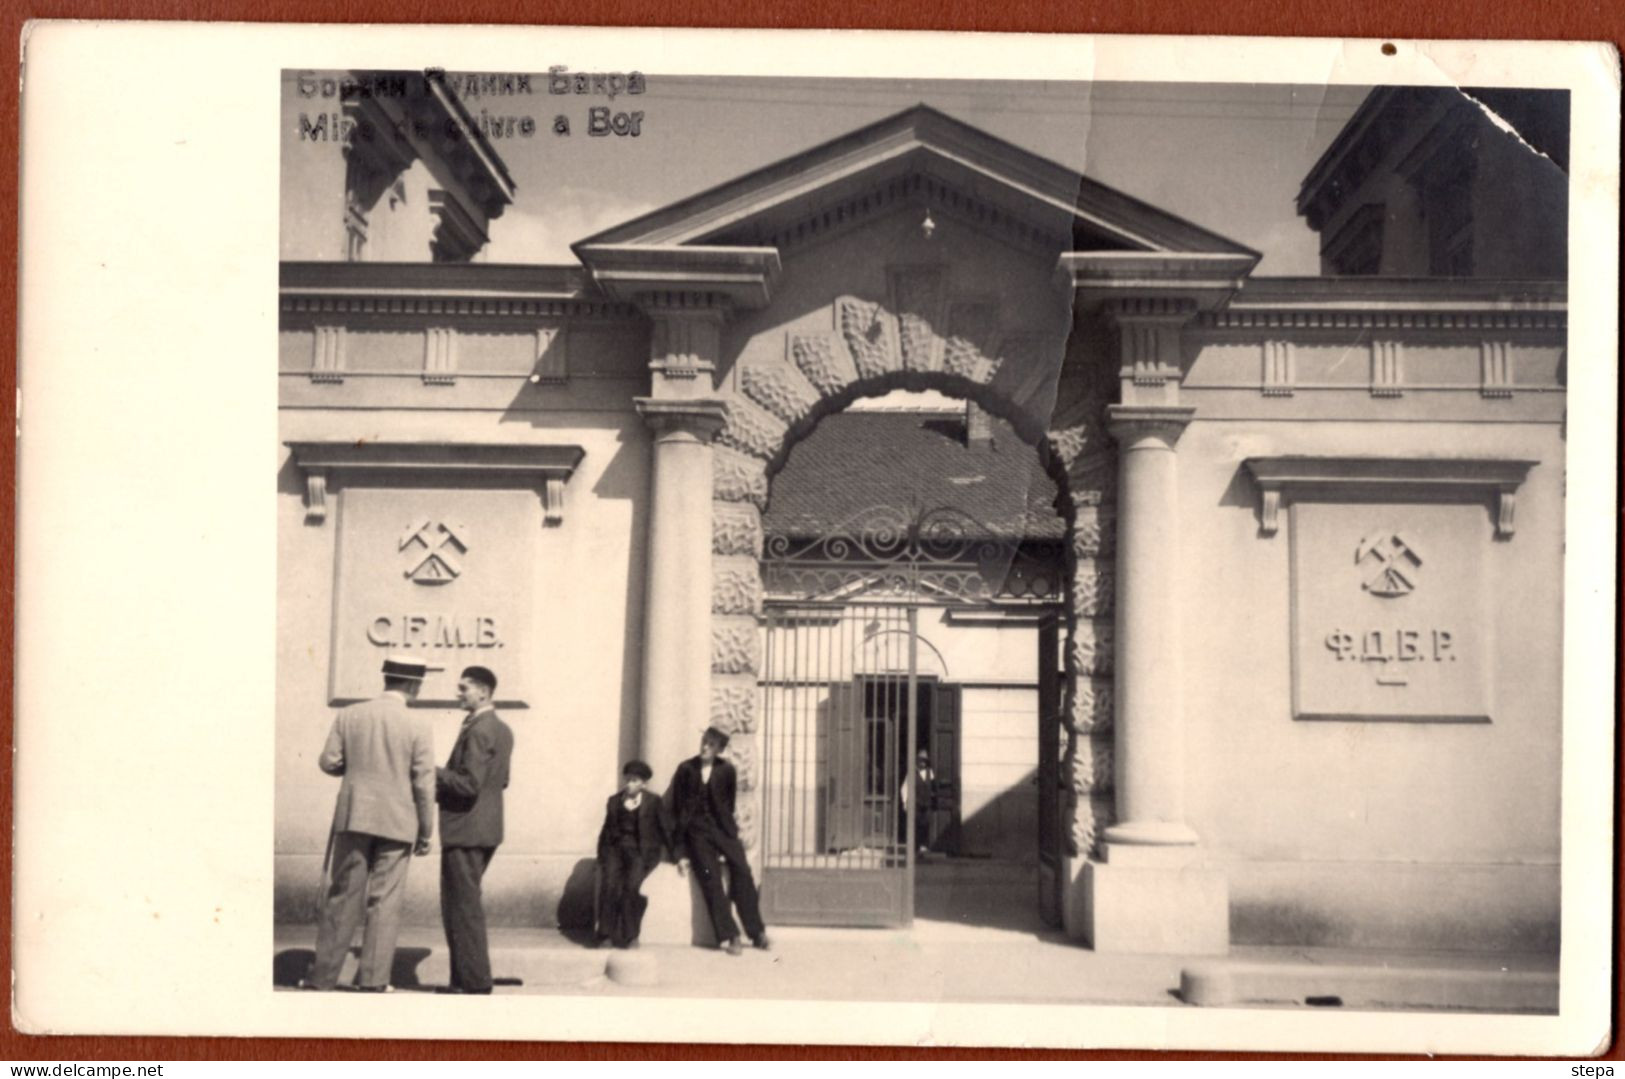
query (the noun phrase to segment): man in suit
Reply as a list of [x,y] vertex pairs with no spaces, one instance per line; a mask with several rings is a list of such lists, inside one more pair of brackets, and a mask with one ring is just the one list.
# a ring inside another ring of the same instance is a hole
[[[699,755],[679,764],[666,795],[679,849],[679,872],[685,874],[691,862],[706,901],[719,946],[731,956],[741,955],[740,932],[730,910],[730,900],[737,909],[746,932],[756,947],[765,951],[771,947],[759,911],[757,892],[739,835],[735,814],[736,773],[732,764],[719,756],[730,741],[726,733],[712,726],[703,733]],[[730,884],[725,897],[720,880],[722,863],[727,865]]]
[[648,899],[640,892],[643,879],[662,861],[669,842],[668,825],[659,799],[644,789],[653,772],[643,760],[630,760],[622,768],[623,787],[608,799],[605,819],[598,838],[597,859],[600,874],[596,942],[600,947],[607,943],[619,948],[636,948]]
[[434,768],[431,736],[427,722],[408,711],[408,703],[417,697],[427,666],[413,657],[390,656],[383,663],[384,691],[380,697],[345,708],[337,715],[318,764],[326,774],[342,777],[329,843],[327,888],[319,917],[315,960],[303,988],[334,990],[357,925],[365,924],[357,988],[370,992],[387,992],[400,921],[401,902],[411,853],[427,854],[433,827]]
[[446,766],[436,770],[435,796],[440,806],[441,864],[440,893],[443,923],[450,956],[451,980],[447,991],[454,993],[490,994],[492,982],[481,893],[481,879],[503,837],[503,792],[509,782],[509,767],[514,741],[512,731],[497,715],[492,703],[497,683],[496,675],[483,666],[470,666],[463,671],[457,685],[458,702],[468,711]]

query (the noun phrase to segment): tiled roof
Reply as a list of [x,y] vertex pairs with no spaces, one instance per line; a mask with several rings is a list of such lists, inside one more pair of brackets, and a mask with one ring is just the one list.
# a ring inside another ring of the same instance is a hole
[[849,411],[825,417],[808,437],[793,447],[783,468],[773,477],[764,524],[767,534],[806,538],[826,535],[865,510],[878,506],[956,509],[987,525],[986,535],[1007,539],[1054,540],[1064,538],[1064,525],[1054,507],[1056,487],[1039,462],[1038,453],[1002,421],[988,416],[991,439],[967,445],[965,414],[885,411]]

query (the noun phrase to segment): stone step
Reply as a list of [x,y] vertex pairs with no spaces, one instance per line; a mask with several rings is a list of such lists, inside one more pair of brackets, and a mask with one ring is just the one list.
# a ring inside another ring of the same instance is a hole
[[1491,969],[1463,963],[1408,966],[1377,966],[1365,964],[1317,964],[1219,959],[1190,964],[1181,971],[1180,994],[1185,1003],[1203,1006],[1283,1004],[1360,1008],[1430,1008],[1504,1012],[1557,1012],[1559,981],[1556,969]]

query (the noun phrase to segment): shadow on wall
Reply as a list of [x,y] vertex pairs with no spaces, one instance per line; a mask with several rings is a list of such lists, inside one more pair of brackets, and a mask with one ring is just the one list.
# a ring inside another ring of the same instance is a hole
[[[1003,863],[1036,863],[1038,854],[1037,835],[1037,770],[1032,768],[1019,780],[1004,788],[970,814],[962,817],[959,835],[958,853],[971,857],[996,859]],[[961,791],[962,804],[977,800],[977,792],[973,789]]]

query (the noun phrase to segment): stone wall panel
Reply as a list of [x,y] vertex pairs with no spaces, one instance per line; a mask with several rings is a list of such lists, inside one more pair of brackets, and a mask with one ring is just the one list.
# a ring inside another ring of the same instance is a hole
[[736,395],[729,403],[729,420],[717,438],[722,444],[767,461],[776,454],[786,441],[787,427],[784,422],[757,404]]
[[717,614],[730,615],[755,615],[761,613],[762,589],[758,564],[754,559],[714,555],[712,567],[712,611]]
[[759,692],[756,675],[752,674],[742,675],[712,674],[710,724],[732,735],[753,733],[756,729]]
[[842,340],[833,334],[791,334],[787,343],[791,362],[802,374],[808,383],[824,396],[834,395],[858,378],[858,371]]
[[753,504],[746,502],[729,502],[719,500],[713,503],[712,514],[713,536],[712,551],[717,556],[741,556],[759,560],[763,547],[763,535],[760,511]]
[[740,387],[747,397],[787,424],[793,423],[805,416],[820,399],[820,394],[793,366],[776,362],[745,364],[740,370]]
[[765,460],[721,446],[713,448],[713,468],[714,496],[718,501],[751,503],[759,510],[765,507],[768,495],[768,485]]
[[712,671],[718,674],[754,674],[759,668],[759,645],[758,626],[755,618],[723,615],[712,615]]

